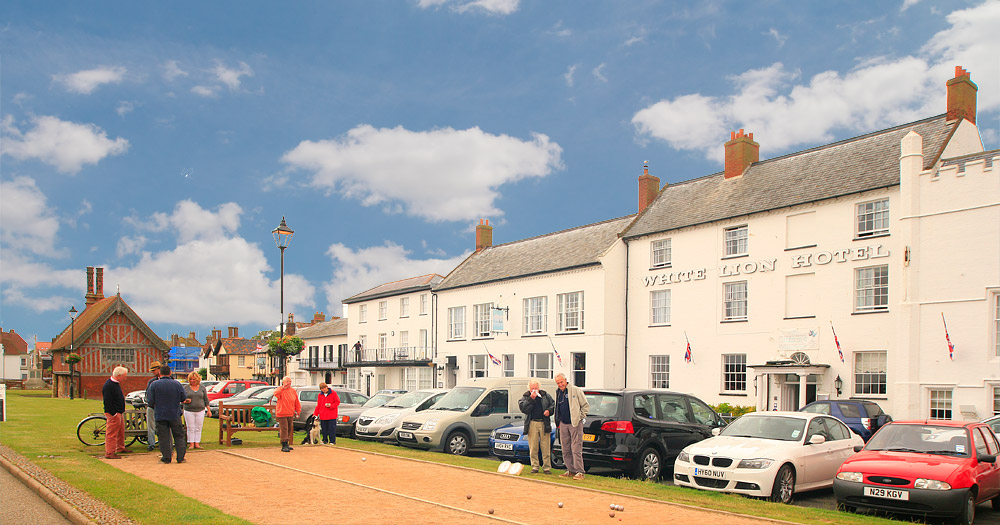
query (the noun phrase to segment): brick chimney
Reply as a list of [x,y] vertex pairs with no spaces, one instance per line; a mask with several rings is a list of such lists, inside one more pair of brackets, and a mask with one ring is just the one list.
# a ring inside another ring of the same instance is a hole
[[288,321],[285,327],[285,335],[291,336],[295,334],[296,329],[296,325],[294,321],[294,314],[289,312],[288,317]]
[[191,331],[189,334],[189,339],[194,340],[196,340],[196,333],[195,331]]
[[103,291],[103,267],[96,267],[96,276],[94,294],[97,300],[103,299],[105,297]]
[[947,121],[964,118],[975,124],[977,113],[977,94],[978,88],[976,84],[972,82],[969,72],[960,66],[955,66],[955,78],[947,80]]
[[310,325],[314,325],[321,322],[325,322],[326,320],[326,316],[322,313],[324,312],[316,312]]
[[660,178],[648,174],[648,161],[644,161],[643,174],[638,177],[638,212],[640,213],[650,204],[654,201],[658,194],[660,189]]
[[725,143],[725,167],[724,178],[728,179],[742,175],[746,169],[753,163],[759,161],[759,144],[753,141],[753,133],[745,134],[742,128],[737,132],[731,132],[731,140]]
[[87,291],[85,295],[85,304],[87,308],[92,304],[96,302],[96,297],[94,293],[94,267],[90,266],[86,267],[87,275]]
[[176,334],[172,334],[171,339],[171,347],[176,347],[180,346],[180,339],[179,335],[175,333]]
[[476,251],[477,253],[492,246],[492,236],[493,228],[489,224],[489,219],[480,219],[480,223],[476,227]]
[[232,327],[228,327],[228,337],[231,338],[237,338],[239,337],[238,332],[238,327],[234,327],[230,326]]

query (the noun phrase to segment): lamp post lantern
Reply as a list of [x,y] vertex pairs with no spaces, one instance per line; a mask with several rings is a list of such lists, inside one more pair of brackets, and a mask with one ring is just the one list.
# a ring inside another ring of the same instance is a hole
[[842,394],[843,385],[843,381],[840,376],[839,374],[838,374],[834,382],[835,389],[838,397]]
[[[281,253],[280,264],[280,308],[281,312],[280,327],[280,336],[284,338],[284,327],[283,292],[284,262],[284,251],[288,246],[294,233],[287,225],[283,216],[281,221],[278,227],[272,231],[273,238]],[[284,378],[286,357],[283,353],[279,357],[279,375],[277,379],[278,384]]]
[[[75,308],[75,306],[71,306],[69,312],[71,316],[71,330],[70,353],[71,356],[74,352],[75,332],[75,317],[78,312]],[[72,401],[74,398],[74,368],[75,360],[71,359],[69,363],[70,379],[70,387],[69,396]]]

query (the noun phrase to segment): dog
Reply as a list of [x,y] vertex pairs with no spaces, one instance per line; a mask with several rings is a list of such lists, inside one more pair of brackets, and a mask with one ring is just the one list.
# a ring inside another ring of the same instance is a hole
[[314,415],[310,415],[307,419],[305,425],[306,433],[306,437],[303,439],[302,444],[320,444],[320,420]]

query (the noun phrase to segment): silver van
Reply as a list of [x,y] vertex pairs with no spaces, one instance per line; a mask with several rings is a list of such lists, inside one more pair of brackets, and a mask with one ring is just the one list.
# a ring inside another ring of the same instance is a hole
[[[487,450],[490,435],[494,429],[512,423],[524,421],[524,414],[519,410],[518,401],[527,390],[531,378],[477,378],[454,388],[444,396],[431,408],[422,412],[406,416],[401,422],[396,433],[396,441],[401,445],[414,448],[438,450],[457,455],[466,455],[471,450]],[[552,379],[539,379],[540,387],[554,398],[556,386]]]

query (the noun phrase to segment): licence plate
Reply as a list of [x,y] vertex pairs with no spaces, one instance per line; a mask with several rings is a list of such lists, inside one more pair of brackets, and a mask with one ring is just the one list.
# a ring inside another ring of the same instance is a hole
[[512,451],[513,449],[513,444],[509,443],[495,443],[495,449],[500,450],[505,450]]
[[357,427],[356,429],[356,433],[359,434],[369,434],[371,433],[367,427]]
[[584,433],[582,437],[582,441],[591,442],[595,442],[597,438],[597,436],[592,434],[588,434]]
[[694,470],[694,475],[696,476],[712,478],[717,479],[726,479],[726,471],[714,469],[707,469],[699,467],[695,467]]
[[862,493],[866,496],[869,496],[890,499],[908,501],[909,497],[908,491],[904,490],[865,486]]
[[409,432],[398,432],[397,436],[401,439],[413,439],[413,434]]

